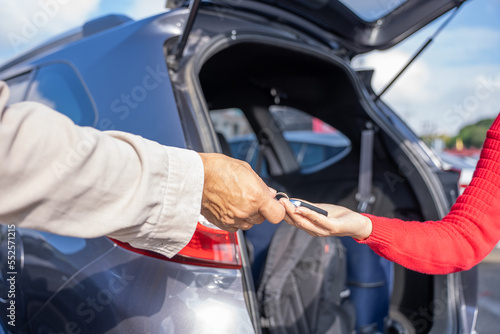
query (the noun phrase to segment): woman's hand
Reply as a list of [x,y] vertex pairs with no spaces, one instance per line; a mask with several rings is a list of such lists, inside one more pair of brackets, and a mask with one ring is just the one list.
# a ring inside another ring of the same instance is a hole
[[279,203],[283,204],[286,210],[285,221],[291,225],[301,229],[313,236],[350,236],[356,239],[361,240],[368,238],[372,231],[372,221],[367,217],[343,207],[329,204],[322,204],[310,203],[328,211],[328,217],[324,216],[304,207],[295,207],[287,198],[281,198]]

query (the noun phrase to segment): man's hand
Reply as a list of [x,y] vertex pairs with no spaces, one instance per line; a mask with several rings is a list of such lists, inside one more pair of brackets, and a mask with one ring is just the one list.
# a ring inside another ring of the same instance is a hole
[[220,228],[234,233],[237,229],[248,230],[255,224],[260,224],[266,219],[272,223],[276,224],[282,221],[285,215],[285,209],[274,197],[276,192],[268,187],[252,169],[248,163],[228,157],[222,154],[210,153],[200,153],[203,162],[205,174],[201,214],[211,222]]

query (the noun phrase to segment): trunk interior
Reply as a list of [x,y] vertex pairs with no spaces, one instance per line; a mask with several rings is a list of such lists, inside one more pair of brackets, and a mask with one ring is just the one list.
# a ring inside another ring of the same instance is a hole
[[[361,132],[373,123],[361,103],[362,98],[346,69],[332,61],[299,51],[266,44],[245,42],[232,45],[213,55],[202,65],[199,77],[201,88],[224,153],[242,159],[247,159],[269,185],[294,197],[301,198],[314,202],[339,204],[356,211],[361,144]],[[356,258],[359,254],[351,250],[350,240],[342,240],[347,249],[348,269],[348,282],[352,295],[365,293],[363,284],[382,282],[379,288],[370,291],[375,297],[361,304],[353,298],[358,320],[368,323],[382,319],[384,314],[373,315],[373,310],[383,308],[386,298],[391,318],[396,320],[384,332],[397,333],[428,332],[432,326],[432,311],[428,307],[433,299],[433,277],[417,273],[392,264],[385,264],[385,280],[378,277],[364,277],[365,282],[352,282],[349,277],[360,271],[366,273],[365,267],[378,260]],[[395,145],[390,137],[375,126],[372,192],[375,196],[375,201],[368,211],[372,214],[409,220],[421,220],[425,218],[410,182],[406,182],[388,150]],[[312,131],[317,119],[333,127],[350,142],[348,153],[336,162],[304,172],[284,134],[293,130]],[[235,152],[234,138],[245,135],[258,140],[257,145],[247,143],[246,150]],[[388,182],[389,176],[396,176],[403,181],[393,184]],[[258,269],[253,279],[258,281]],[[303,120],[302,124],[296,124],[298,120]]]

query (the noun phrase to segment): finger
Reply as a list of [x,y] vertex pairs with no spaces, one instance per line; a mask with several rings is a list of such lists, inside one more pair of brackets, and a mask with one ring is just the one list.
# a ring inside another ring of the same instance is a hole
[[310,220],[306,217],[296,213],[298,209],[288,200],[284,198],[280,199],[280,201],[285,207],[287,213],[285,217],[285,221],[291,225],[301,229],[305,231],[309,234],[315,236],[326,236],[327,234],[323,228],[315,224]]
[[291,223],[291,225],[297,226],[297,227],[302,225],[302,224],[306,219],[303,217],[295,213],[296,208],[295,207],[288,199],[284,198],[281,198],[283,199],[280,199],[280,203],[284,205],[286,212],[285,219],[288,219],[287,223]]
[[257,211],[257,213],[253,215],[248,218],[244,219],[244,222],[254,225],[257,225],[262,223],[266,218],[259,213]]
[[284,221],[293,226],[295,226],[292,218],[287,214],[285,214]]
[[270,193],[272,197],[275,197],[277,192],[274,188],[268,187]]
[[283,219],[285,215],[285,208],[277,201],[273,199],[275,198],[271,196],[264,200],[259,210],[260,214],[271,223],[276,224],[280,223]]
[[295,213],[295,207],[288,199],[283,197],[279,201],[284,207],[286,211],[286,214],[290,215],[294,215]]
[[238,230],[238,228],[233,225],[221,224],[214,224],[222,230],[229,232],[237,232]]
[[222,230],[230,232],[237,232],[238,228],[236,227],[234,223],[227,224],[229,223],[225,222],[224,222],[217,219],[209,212],[207,213],[205,213],[204,217],[211,223],[213,224]]
[[295,213],[296,208],[288,199],[284,198],[283,198],[279,201],[285,208],[286,212],[285,217],[285,221],[291,225],[300,228],[302,228],[302,223],[303,217]]
[[254,226],[254,224],[250,223],[241,223],[238,227],[240,228],[238,229],[244,230],[248,230]]
[[295,210],[295,213],[306,218],[310,221],[316,225],[323,227],[327,227],[329,225],[329,221],[326,217],[315,212],[314,211],[304,207],[300,207]]
[[294,215],[292,218],[293,222],[294,223],[290,224],[300,229],[305,231],[309,234],[313,236],[325,236],[324,230],[320,227],[316,225],[306,218],[300,215]]

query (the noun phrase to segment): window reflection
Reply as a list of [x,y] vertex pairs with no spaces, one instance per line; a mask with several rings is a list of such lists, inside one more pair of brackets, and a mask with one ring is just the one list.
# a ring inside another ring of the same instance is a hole
[[73,120],[76,124],[84,126],[93,126],[96,117],[94,108],[81,81],[71,67],[65,64],[52,64],[43,67],[38,71],[28,93],[27,100],[39,102],[64,114]]
[[6,105],[9,105],[23,101],[30,81],[31,73],[32,72],[17,76],[5,81],[9,87],[10,91],[10,95]]
[[[344,158],[351,150],[351,141],[339,131],[328,124],[300,110],[284,106],[270,106],[270,112],[275,122],[274,126],[280,131],[291,149],[303,174],[313,173],[332,165]],[[212,110],[210,116],[215,129],[228,144],[230,151],[225,153],[239,159],[247,162],[264,178],[268,176],[267,167],[268,163],[263,153],[263,149],[244,114],[241,110],[233,108],[219,110]]]

